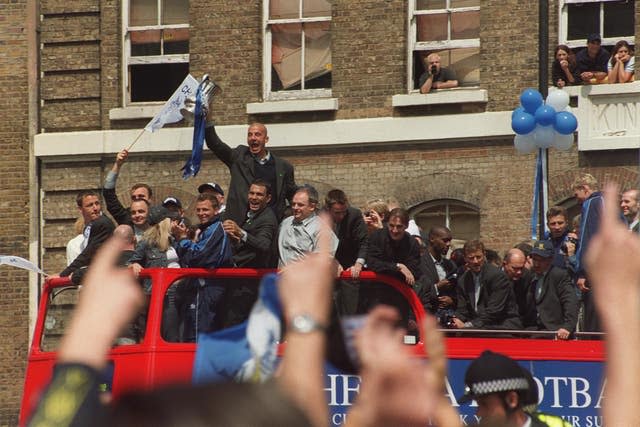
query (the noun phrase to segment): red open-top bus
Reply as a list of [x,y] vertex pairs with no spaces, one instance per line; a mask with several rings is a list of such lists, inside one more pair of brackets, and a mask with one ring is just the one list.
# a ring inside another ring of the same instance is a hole
[[[456,397],[463,395],[463,377],[467,364],[487,348],[509,355],[530,369],[538,385],[541,410],[563,416],[576,426],[589,426],[602,425],[598,413],[604,391],[603,376],[604,347],[602,341],[585,339],[562,341],[550,339],[548,334],[534,335],[528,330],[526,338],[517,338],[512,330],[506,336],[504,331],[472,331],[473,337],[458,331],[451,331],[446,339],[449,373],[447,380],[447,392],[453,404],[459,408],[463,422],[473,421],[474,404],[459,406]],[[258,280],[271,270],[235,269],[146,269],[140,276],[151,278],[153,285],[148,307],[144,337],[139,343],[114,346],[109,355],[110,365],[105,377],[105,386],[115,398],[127,390],[138,389],[149,389],[170,383],[191,381],[196,343],[165,342],[161,333],[162,312],[167,289],[181,279],[187,277],[214,277],[233,287],[234,280]],[[78,288],[65,278],[48,280],[44,286],[28,360],[20,416],[20,426],[25,424],[44,388],[50,380],[56,357],[56,347],[77,296]],[[328,367],[326,375],[325,388],[331,411],[330,425],[338,425],[343,422],[349,406],[358,392],[359,378]],[[425,314],[421,304],[414,292],[404,284],[392,278],[365,271],[358,280],[362,287],[368,282],[385,283],[395,288],[408,300],[418,324]],[[426,357],[424,343],[420,340],[410,348],[418,357]],[[344,272],[341,279],[351,280],[348,272]]]

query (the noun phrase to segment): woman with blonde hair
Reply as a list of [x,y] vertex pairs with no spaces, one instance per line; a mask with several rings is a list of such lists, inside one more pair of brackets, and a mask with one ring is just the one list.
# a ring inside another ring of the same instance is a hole
[[[153,206],[150,210],[148,217],[149,226],[136,246],[135,251],[129,261],[129,266],[137,277],[143,268],[180,268],[178,255],[173,245],[174,239],[171,233],[172,222],[177,220],[176,214],[161,206]],[[172,342],[179,341],[179,332],[178,317],[175,305],[175,293],[176,289],[174,284],[166,291],[162,325],[162,335],[165,340]],[[146,294],[150,294],[152,284],[150,279],[143,279],[143,288]]]

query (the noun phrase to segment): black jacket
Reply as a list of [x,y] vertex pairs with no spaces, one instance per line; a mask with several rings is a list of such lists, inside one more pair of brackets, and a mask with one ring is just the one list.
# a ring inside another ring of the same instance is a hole
[[534,294],[535,292],[535,276],[529,269],[524,269],[522,276],[518,281],[510,281],[514,292],[519,315],[522,324],[525,329],[537,329],[537,313]]
[[359,209],[352,207],[348,207],[347,212],[344,218],[337,226],[335,232],[339,242],[335,257],[343,268],[347,269],[354,265],[358,258],[367,259],[368,244],[369,240],[367,229]]
[[273,211],[269,208],[265,208],[250,219],[247,219],[240,225],[243,230],[247,232],[247,241],[233,242],[232,247],[234,264],[238,267],[253,268],[274,268],[277,264],[274,254],[277,250],[275,245],[278,226],[277,220]]
[[102,191],[103,197],[104,197],[107,209],[118,225],[124,224],[133,227],[130,210],[124,207],[119,200],[117,196],[115,188],[111,189],[104,188]]
[[100,217],[90,223],[91,227],[88,242],[86,247],[71,264],[64,269],[60,274],[61,277],[65,277],[71,275],[73,272],[82,267],[88,266],[99,247],[113,234],[115,227],[112,221],[104,215],[101,215]]
[[[231,177],[226,202],[226,210],[224,214],[224,219],[230,219],[239,224],[245,221],[248,204],[248,191],[252,181],[256,178],[255,173],[255,161],[245,144],[232,149],[217,136],[214,126],[208,126],[205,131],[205,140],[208,147],[229,169]],[[286,161],[277,157],[271,153],[275,162],[276,180],[276,187],[272,189],[272,197],[275,201],[276,218],[281,222],[286,206],[285,200],[291,201],[296,189],[293,166]]]
[[421,277],[419,246],[415,239],[405,232],[403,238],[399,241],[392,240],[389,234],[389,230],[385,227],[372,233],[369,237],[369,254],[367,260],[367,264],[369,269],[377,273],[387,274],[395,277],[404,282],[404,276],[397,270],[396,263],[403,263],[412,273],[417,281]]
[[[574,333],[578,318],[578,300],[575,289],[572,283],[571,279],[566,270],[552,266],[544,277],[541,288],[539,292],[534,291],[536,306],[538,313],[538,325],[540,330],[557,331],[560,327]],[[533,286],[535,290],[536,281],[534,279]]]
[[474,328],[495,329],[518,329],[522,327],[518,314],[513,291],[508,278],[502,271],[486,261],[480,272],[480,295],[478,300],[477,309],[474,309],[474,285],[473,274],[470,270],[463,274],[459,281],[459,290],[458,306],[455,315],[464,322],[471,322]]
[[[436,266],[431,256],[430,252],[427,251],[421,258],[421,265],[422,275],[416,286],[416,291],[423,305],[425,311],[432,313],[436,312],[438,308],[438,296],[450,296],[453,300],[454,304],[453,308],[455,309],[457,305],[457,286],[453,284],[436,292],[435,285],[440,280],[436,269]],[[452,261],[443,257],[441,263],[447,276],[454,272],[456,268]]]

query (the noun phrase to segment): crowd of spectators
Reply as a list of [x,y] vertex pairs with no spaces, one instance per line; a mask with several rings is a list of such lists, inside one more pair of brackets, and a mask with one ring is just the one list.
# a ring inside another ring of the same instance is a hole
[[[538,241],[519,242],[502,256],[479,240],[469,240],[454,252],[450,244],[456,236],[442,224],[422,231],[395,199],[371,199],[361,210],[350,205],[348,197],[340,188],[329,191],[322,204],[316,190],[310,185],[295,186],[293,167],[267,150],[268,135],[265,125],[256,122],[248,127],[247,145],[231,149],[217,135],[211,122],[206,129],[207,144],[229,167],[231,174],[227,200],[221,185],[214,183],[201,184],[195,204],[196,223],[190,224],[177,197],[166,197],[161,204],[154,204],[151,187],[140,182],[130,188],[130,207],[125,208],[114,193],[117,176],[128,155],[126,150],[121,151],[106,179],[103,191],[108,210],[119,226],[130,227],[136,240],[135,250],[125,263],[137,276],[142,268],[160,267],[209,268],[231,267],[280,269],[318,250],[319,233],[324,223],[330,224],[330,252],[336,262],[336,275],[344,278],[336,281],[335,306],[338,315],[362,314],[383,303],[398,309],[403,325],[416,334],[414,315],[405,297],[386,284],[358,281],[361,271],[368,270],[394,278],[415,292],[426,311],[437,316],[440,326],[448,329],[547,331],[550,338],[569,339],[577,332],[599,332],[600,327],[584,262],[585,250],[598,229],[603,200],[596,179],[588,174],[578,176],[573,186],[576,199],[583,205],[580,218],[570,218],[566,209],[553,205],[546,214],[548,234]],[[198,334],[234,325],[246,319],[257,296],[257,285],[248,282],[227,288],[221,280],[190,278],[176,283],[167,294],[162,329],[165,340],[195,342]],[[69,276],[77,282],[97,249],[113,233],[114,225],[106,215],[102,215],[99,195],[89,191],[78,194],[77,203],[84,225],[82,233],[71,241],[81,249],[80,253],[60,275]],[[630,189],[623,193],[620,204],[621,214],[632,230],[638,230],[638,190]],[[148,279],[142,281],[143,290],[149,295],[152,284]]]
[[566,45],[558,45],[554,51],[554,58],[551,71],[553,84],[560,88],[572,85],[610,83],[624,83],[634,81],[634,73],[635,59],[633,49],[626,40],[620,40],[614,45],[610,54],[602,45],[602,40],[599,34],[590,34],[587,39],[587,46],[576,54]]

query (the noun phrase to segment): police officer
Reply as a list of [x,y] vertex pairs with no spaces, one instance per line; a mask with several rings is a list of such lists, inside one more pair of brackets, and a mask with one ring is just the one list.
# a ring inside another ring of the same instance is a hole
[[465,393],[459,400],[460,404],[474,399],[479,406],[475,414],[482,418],[480,425],[504,425],[516,427],[566,427],[571,426],[559,417],[532,411],[538,403],[538,395],[537,386],[530,373],[512,359],[504,355],[490,351],[485,351],[475,360],[471,364],[465,374]]

